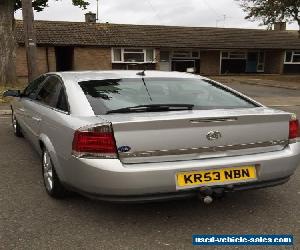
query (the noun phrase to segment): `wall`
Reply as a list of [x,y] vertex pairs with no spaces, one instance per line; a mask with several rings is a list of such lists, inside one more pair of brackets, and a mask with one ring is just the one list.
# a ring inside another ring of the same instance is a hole
[[16,73],[18,78],[23,77],[27,77],[28,75],[27,65],[26,52],[25,47],[17,47],[16,54]]
[[156,70],[160,70],[160,49],[155,49],[155,57],[156,63],[155,68]]
[[[53,47],[37,47],[37,62],[38,74],[42,74],[51,71],[55,71],[56,69],[55,55],[55,51]],[[27,81],[28,73],[27,67],[26,50],[24,46],[18,46],[17,48],[16,55],[17,53],[16,60],[16,72],[19,82],[23,83]],[[47,57],[47,49],[48,51],[48,60]]]
[[74,48],[74,70],[108,70],[112,69],[111,49],[109,48],[84,47],[78,47]]
[[201,51],[200,54],[200,74],[205,75],[219,75],[220,73],[220,51]]
[[[75,47],[74,50],[74,70],[108,70],[112,69],[111,58],[111,48],[79,47]],[[56,66],[55,47],[37,47],[37,60],[38,74],[46,73],[47,72],[56,71]],[[24,46],[19,46],[17,49],[17,57],[16,68],[18,80],[23,83],[27,82],[28,73],[27,66],[26,51]],[[47,58],[47,49],[48,51],[48,61]]]
[[265,72],[263,73],[270,74],[282,74],[283,72],[284,53],[284,51],[280,50],[275,51],[275,50],[273,51],[266,51],[265,54]]

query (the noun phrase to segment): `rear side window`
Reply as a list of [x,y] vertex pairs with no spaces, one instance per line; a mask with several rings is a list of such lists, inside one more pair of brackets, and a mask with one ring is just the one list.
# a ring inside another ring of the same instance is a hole
[[27,97],[31,99],[35,99],[37,92],[44,81],[45,81],[46,77],[47,76],[43,75],[34,80],[30,83],[29,84],[25,89],[22,95],[24,96],[22,97]]
[[56,108],[57,104],[57,102],[62,86],[60,80],[60,79],[55,76],[50,76],[43,85],[41,89],[38,94],[36,99],[41,102],[51,107],[52,107]]

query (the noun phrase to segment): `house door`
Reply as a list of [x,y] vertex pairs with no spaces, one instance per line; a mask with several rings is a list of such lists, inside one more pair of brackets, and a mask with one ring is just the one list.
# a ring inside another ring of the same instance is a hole
[[249,52],[248,55],[248,57],[246,65],[246,72],[249,73],[255,73],[257,72],[258,58],[258,53],[256,52]]
[[59,71],[69,71],[73,70],[73,63],[74,53],[74,49],[75,48],[66,46],[67,47],[55,47],[56,65],[56,70]]

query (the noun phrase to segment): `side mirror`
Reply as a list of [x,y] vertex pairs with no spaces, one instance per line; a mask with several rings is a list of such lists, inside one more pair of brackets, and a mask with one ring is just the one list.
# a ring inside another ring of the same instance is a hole
[[21,95],[21,91],[19,90],[8,90],[3,93],[3,97],[20,97]]

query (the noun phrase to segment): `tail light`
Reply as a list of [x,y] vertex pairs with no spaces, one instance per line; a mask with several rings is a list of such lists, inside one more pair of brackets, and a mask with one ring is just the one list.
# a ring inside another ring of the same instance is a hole
[[297,118],[295,117],[297,116],[292,116],[292,118],[289,123],[289,139],[294,139],[298,137],[300,137],[299,122]]
[[84,127],[79,129],[75,131],[72,146],[72,154],[77,157],[84,158],[117,158],[117,152],[116,145],[112,129],[110,124],[99,124],[101,125],[96,125],[89,127]]

